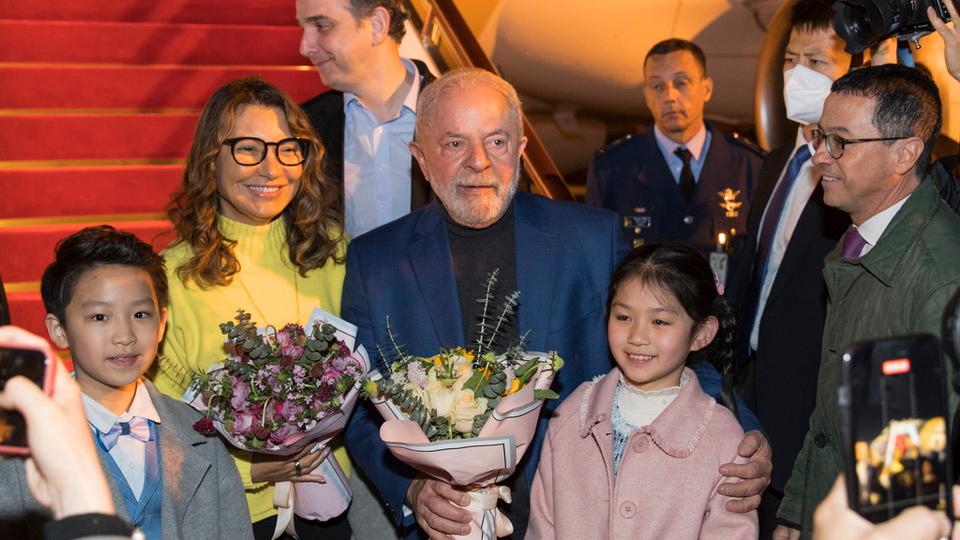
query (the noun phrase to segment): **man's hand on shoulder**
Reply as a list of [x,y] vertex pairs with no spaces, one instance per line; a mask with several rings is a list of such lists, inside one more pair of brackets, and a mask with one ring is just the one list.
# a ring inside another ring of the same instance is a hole
[[772,463],[772,452],[766,439],[758,430],[746,433],[737,450],[739,458],[747,459],[748,463],[730,463],[720,466],[720,473],[724,476],[734,480],[726,482],[719,487],[719,491],[722,495],[739,498],[739,500],[728,501],[726,507],[730,512],[745,513],[754,510],[759,506],[762,494],[771,481]]
[[465,535],[469,533],[472,514],[463,508],[471,502],[468,495],[446,483],[419,475],[411,484],[407,493],[407,500],[415,515],[417,522],[432,540],[444,540],[451,539],[450,535]]

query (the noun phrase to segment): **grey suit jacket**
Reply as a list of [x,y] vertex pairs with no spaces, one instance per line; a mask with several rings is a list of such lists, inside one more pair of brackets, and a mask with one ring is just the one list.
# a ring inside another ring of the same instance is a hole
[[[243,487],[235,465],[224,445],[218,438],[201,435],[191,428],[201,415],[186,404],[163,395],[146,379],[145,384],[161,420],[159,434],[162,451],[163,487],[162,512],[162,540],[200,539],[253,540],[253,533]],[[0,461],[0,538],[43,539],[43,523],[51,518],[29,492],[21,459],[12,458]],[[118,515],[127,520],[127,512],[116,480],[107,475]]]

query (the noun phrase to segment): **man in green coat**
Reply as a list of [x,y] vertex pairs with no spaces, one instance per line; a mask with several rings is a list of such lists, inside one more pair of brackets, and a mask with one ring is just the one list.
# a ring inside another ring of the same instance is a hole
[[[825,259],[824,275],[829,295],[817,390],[817,402],[803,446],[793,468],[778,515],[777,539],[811,538],[813,513],[843,469],[843,447],[837,393],[840,377],[841,356],[848,345],[860,340],[916,333],[940,334],[945,306],[960,285],[960,218],[943,203],[931,181],[925,178],[933,141],[940,129],[941,105],[936,84],[915,70],[895,65],[857,69],[834,82],[814,137],[816,152],[813,159],[822,183],[825,203],[849,214],[853,224],[837,247]],[[957,398],[950,392],[950,411],[956,408]]]

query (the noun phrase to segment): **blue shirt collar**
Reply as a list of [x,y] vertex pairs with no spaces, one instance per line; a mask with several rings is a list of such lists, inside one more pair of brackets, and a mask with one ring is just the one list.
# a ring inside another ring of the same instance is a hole
[[[415,64],[411,60],[401,57],[401,61],[408,72],[413,75],[413,80],[412,84],[397,116],[398,118],[406,113],[416,114],[420,87],[420,77]],[[344,112],[348,115],[350,107],[359,107],[365,110],[366,109],[356,95],[351,92],[344,92]]]
[[655,123],[654,128],[655,139],[658,145],[665,158],[669,159],[678,147],[684,147],[691,152],[694,161],[700,162],[704,147],[707,138],[707,129],[703,123],[700,128],[693,137],[684,144],[677,143],[671,139],[658,128]]

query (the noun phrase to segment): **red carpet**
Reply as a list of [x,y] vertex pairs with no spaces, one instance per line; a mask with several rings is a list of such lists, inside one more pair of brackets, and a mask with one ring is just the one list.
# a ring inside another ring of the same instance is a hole
[[201,25],[189,24],[12,20],[0,20],[0,62],[116,63],[143,64],[303,65],[307,62],[298,53],[300,31],[298,26]]
[[40,19],[74,21],[113,21],[136,22],[150,21],[157,22],[228,24],[295,25],[295,3],[290,0],[268,0],[240,2],[236,0],[0,0],[0,15],[9,19]]
[[76,114],[56,115],[40,114],[24,116],[0,116],[0,160],[124,159],[129,158],[160,159],[183,158],[188,151],[196,124],[197,114],[189,113],[145,114]]
[[[12,218],[49,217],[65,215],[76,215],[144,214],[162,212],[163,207],[180,185],[182,176],[182,164],[170,165],[107,166],[91,167],[54,167],[0,170],[0,192],[10,196],[0,197],[0,217]],[[59,201],[56,205],[50,201]]]
[[295,22],[295,3],[291,0],[159,0],[0,0],[0,263],[0,271],[7,286],[13,322],[45,336],[38,282],[58,240],[82,227],[108,219],[119,228],[129,230],[161,249],[173,238],[170,223],[159,218],[181,180],[182,162],[191,142],[198,112],[214,90],[231,79],[258,74],[278,85],[300,103],[325,90],[318,77],[298,51],[300,31]]
[[272,82],[289,94],[298,102],[302,102],[326,90],[312,67],[256,66],[223,67],[217,66],[180,66],[172,65],[154,66],[104,65],[6,64],[0,66],[0,109],[44,109],[54,105],[61,109],[201,109],[213,91],[231,80],[253,75],[258,75]]
[[[30,254],[30,256],[16,256],[5,262],[3,269],[3,281],[12,283],[39,280],[45,267],[53,260],[54,248],[60,239],[86,226],[98,225],[98,222],[74,223],[24,226],[16,229],[0,229],[0,253]],[[117,227],[136,234],[140,238],[152,244],[160,250],[172,240],[171,225],[168,221],[157,221],[126,221],[112,223]]]

